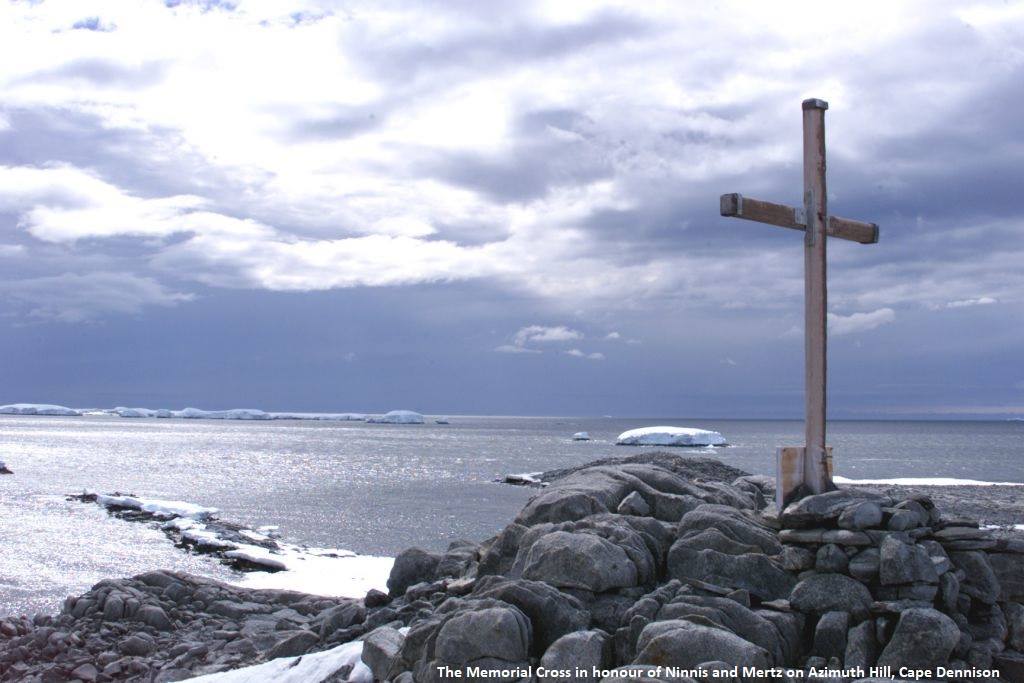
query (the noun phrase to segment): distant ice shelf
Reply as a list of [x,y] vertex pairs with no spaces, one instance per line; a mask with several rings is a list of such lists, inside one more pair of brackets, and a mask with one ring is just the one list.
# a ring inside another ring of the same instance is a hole
[[65,416],[80,416],[81,412],[77,410],[63,406],[47,404],[18,403],[0,406],[0,414],[21,415]]
[[[163,408],[127,407],[74,409],[59,405],[20,403],[0,406],[0,414],[14,415],[85,416],[113,416],[125,418],[170,418],[193,419],[246,420],[258,421],[276,420],[351,421],[391,424],[423,424],[425,420],[422,414],[409,410],[395,410],[382,415],[371,415],[355,412],[333,413],[293,412],[270,412],[252,408],[240,408],[224,410],[207,410],[191,407],[178,410]],[[448,417],[439,417],[434,421],[438,424],[449,424]]]
[[694,428],[689,428],[669,426],[654,426],[635,429],[624,432],[618,436],[616,443],[620,445],[663,446],[698,447],[727,445],[727,441],[719,432]]

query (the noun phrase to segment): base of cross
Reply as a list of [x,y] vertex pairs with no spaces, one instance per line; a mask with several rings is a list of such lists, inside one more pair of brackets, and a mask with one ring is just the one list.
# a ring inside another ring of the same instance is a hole
[[777,450],[776,489],[776,502],[780,511],[789,503],[814,493],[819,493],[837,489],[832,480],[833,470],[832,447],[826,446],[824,456],[824,468],[815,468],[821,472],[822,480],[813,485],[807,479],[809,475],[806,460],[806,447],[782,447]]

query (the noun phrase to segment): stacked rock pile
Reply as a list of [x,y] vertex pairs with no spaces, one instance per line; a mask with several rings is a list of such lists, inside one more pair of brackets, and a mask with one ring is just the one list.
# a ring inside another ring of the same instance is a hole
[[[567,473],[534,496],[506,528],[484,543],[454,542],[444,554],[411,549],[396,557],[386,594],[374,591],[359,601],[328,600],[279,591],[247,591],[164,571],[100,585],[76,600],[69,600],[60,617],[0,622],[0,680],[165,681],[328,648],[356,639],[363,640],[362,659],[376,680],[404,683],[476,678],[515,680],[708,680],[709,676],[680,676],[678,671],[719,672],[751,666],[750,680],[778,668],[778,680],[805,680],[784,671],[885,667],[961,671],[998,667],[1004,680],[1022,681],[1024,630],[1024,544],[1000,538],[966,520],[944,518],[926,497],[895,500],[883,494],[849,488],[803,499],[779,512],[772,507],[772,482],[765,477],[744,476],[711,460],[644,454],[644,460],[593,465]],[[343,681],[353,670],[327,672],[322,680]]]

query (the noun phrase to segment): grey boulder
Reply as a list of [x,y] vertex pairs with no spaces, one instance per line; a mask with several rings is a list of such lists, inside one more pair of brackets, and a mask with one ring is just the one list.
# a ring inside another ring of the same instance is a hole
[[950,655],[960,639],[960,631],[955,622],[947,616],[936,610],[927,608],[911,608],[902,613],[893,635],[878,659],[878,665],[882,666],[922,668],[934,668],[947,664]]
[[527,579],[542,581],[556,587],[582,589],[597,593],[616,588],[628,587],[637,585],[637,568],[622,548],[594,534],[557,531],[545,535],[533,544],[528,553],[522,576]]
[[[602,670],[609,669],[612,662],[611,638],[603,632],[596,630],[570,632],[552,643],[540,660],[539,665],[549,671],[574,671],[578,669],[591,672],[595,669]],[[598,681],[591,673],[584,676],[554,677],[546,677],[545,680],[561,683],[572,681]]]
[[725,629],[686,620],[669,620],[650,623],[642,629],[637,644],[638,654],[633,664],[648,664],[694,668],[705,662],[722,662],[741,667],[748,666],[766,669],[773,664],[768,652]]

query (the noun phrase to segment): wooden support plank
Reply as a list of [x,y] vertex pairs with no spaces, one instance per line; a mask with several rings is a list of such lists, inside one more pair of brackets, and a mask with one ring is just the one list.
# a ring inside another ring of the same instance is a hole
[[[806,223],[803,209],[747,197],[736,192],[720,196],[720,212],[722,216],[740,218],[795,230],[806,231]],[[827,229],[828,236],[864,244],[873,244],[878,242],[879,234],[878,224],[865,222],[829,215]]]
[[835,237],[863,244],[876,244],[879,240],[879,226],[874,223],[870,223],[833,216],[829,216],[828,221],[827,232],[830,237]]
[[806,408],[805,429],[804,483],[812,494],[823,493],[833,487],[828,471],[826,450],[827,330],[827,256],[826,252],[827,196],[824,114],[828,104],[820,100],[812,99],[803,101],[803,154],[805,213],[807,224],[805,232],[805,397]]

